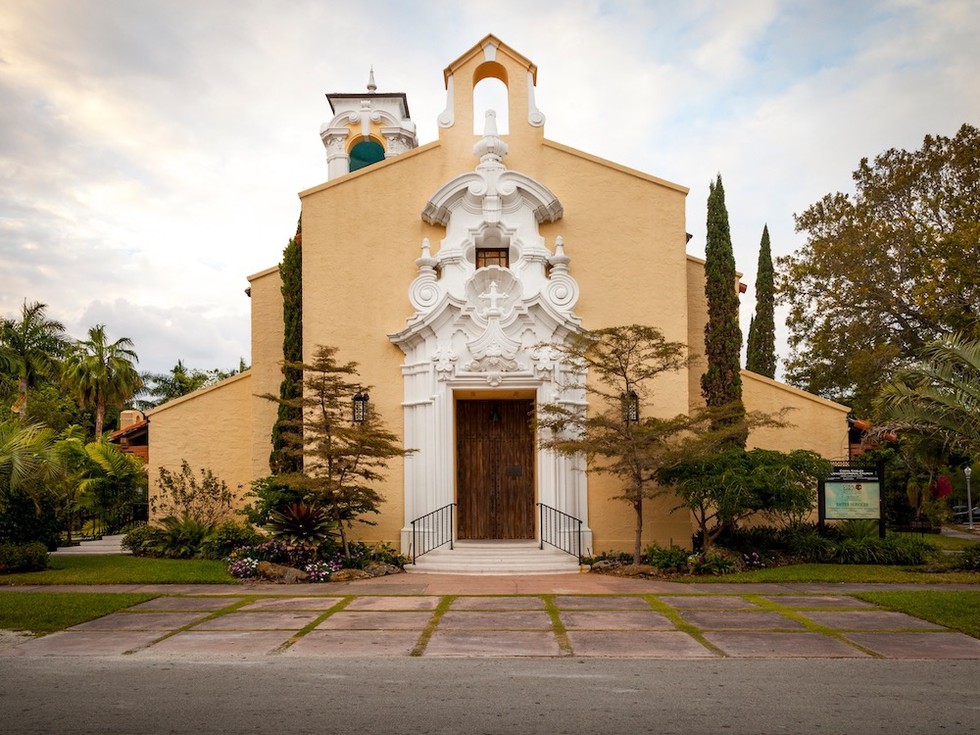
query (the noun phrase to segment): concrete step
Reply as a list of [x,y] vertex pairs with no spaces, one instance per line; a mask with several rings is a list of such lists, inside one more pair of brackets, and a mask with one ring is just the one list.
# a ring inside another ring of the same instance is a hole
[[62,547],[51,553],[51,555],[98,555],[113,554],[117,555],[130,554],[130,551],[122,548],[121,543],[125,534],[112,535],[104,536],[100,539],[88,541],[84,541],[77,545]]
[[415,565],[406,565],[405,571],[434,574],[517,575],[579,573],[579,564],[577,558],[547,545],[542,550],[535,541],[458,541],[452,550],[446,545],[417,558]]

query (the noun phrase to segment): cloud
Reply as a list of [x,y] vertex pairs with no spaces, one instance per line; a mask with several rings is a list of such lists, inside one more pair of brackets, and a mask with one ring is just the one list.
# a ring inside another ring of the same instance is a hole
[[[970,93],[980,70],[974,49],[980,18],[971,0],[810,3],[772,0],[680,3],[500,0],[489,17],[481,4],[379,2],[367,7],[307,1],[274,4],[249,0],[176,3],[159,0],[39,0],[0,7],[0,300],[0,314],[14,313],[23,299],[47,301],[55,315],[83,330],[101,318],[111,331],[135,338],[142,358],[167,370],[179,357],[196,367],[235,365],[247,343],[246,275],[276,264],[300,212],[296,192],[324,181],[327,170],[317,128],[331,116],[324,92],[363,90],[372,63],[382,91],[406,91],[422,143],[437,138],[436,118],[446,102],[441,69],[490,31],[539,65],[537,103],[547,117],[546,137],[691,187],[687,211],[692,253],[703,252],[707,184],[720,171],[724,177],[736,256],[751,291],[743,299],[743,326],[748,326],[759,236],[768,221],[775,255],[791,252],[801,241],[791,218],[829,191],[847,190],[857,161],[894,146],[916,148],[926,133],[953,134],[960,124],[980,118],[980,98]],[[203,315],[204,329],[187,329],[187,314]]]
[[234,312],[208,314],[207,310],[192,304],[163,307],[142,306],[121,298],[110,302],[96,301],[91,303],[79,317],[66,324],[69,333],[78,338],[84,338],[89,327],[105,323],[111,341],[127,336],[134,341],[141,371],[166,372],[180,359],[189,367],[201,369],[229,369],[238,367],[238,357],[228,359],[232,354],[243,358],[249,363],[249,323],[247,308]]

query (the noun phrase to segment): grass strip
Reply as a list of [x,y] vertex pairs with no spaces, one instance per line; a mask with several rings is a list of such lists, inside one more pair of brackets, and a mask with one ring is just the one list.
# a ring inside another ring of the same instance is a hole
[[665,602],[655,595],[645,595],[644,597],[650,605],[652,609],[667,618],[678,630],[687,634],[693,638],[700,644],[720,657],[729,657],[726,653],[706,639],[705,635],[701,629],[685,620],[677,609]]
[[558,607],[555,602],[555,595],[551,594],[549,595],[541,595],[541,599],[543,599],[546,611],[552,622],[553,632],[556,638],[561,656],[570,656],[574,655],[567,631],[560,617],[560,612]]
[[155,598],[160,595],[144,593],[76,593],[54,592],[11,592],[0,592],[0,629],[29,632],[36,634],[56,632],[83,623]]
[[963,583],[980,585],[980,574],[973,572],[930,572],[913,567],[903,567],[876,565],[807,564],[769,568],[717,576],[680,577],[673,580],[677,582],[702,584],[721,583],[907,583],[923,584],[928,583],[944,584]]
[[855,597],[873,603],[889,610],[900,612],[961,632],[976,638],[980,638],[980,591],[895,591],[871,592],[856,594]]
[[434,610],[429,622],[421,633],[419,638],[409,655],[416,657],[422,656],[432,636],[436,630],[441,619],[449,609],[456,597],[453,595],[443,596]]
[[839,641],[850,647],[855,648],[874,658],[883,658],[882,655],[866,647],[847,639],[844,634],[836,629],[816,623],[805,616],[798,610],[778,603],[759,595],[742,595],[743,599],[757,605],[762,609],[772,612],[776,612],[791,620],[798,622],[809,632],[818,633]]
[[218,560],[190,559],[161,559],[120,555],[88,555],[84,556],[53,556],[50,560],[50,568],[42,571],[12,574],[0,576],[0,585],[47,585],[148,584],[240,584],[240,581],[228,574],[225,562]]
[[348,595],[338,600],[336,604],[326,610],[312,621],[298,631],[273,652],[277,654],[283,653],[307,634],[316,629],[319,625],[330,617],[335,613],[345,609],[352,601],[356,599],[356,595]]
[[212,611],[202,619],[193,621],[179,628],[162,634],[157,638],[145,644],[124,652],[124,655],[129,655],[145,649],[180,633],[188,631],[205,622],[235,611],[259,599],[259,596],[254,595],[235,600],[225,607],[218,610]]

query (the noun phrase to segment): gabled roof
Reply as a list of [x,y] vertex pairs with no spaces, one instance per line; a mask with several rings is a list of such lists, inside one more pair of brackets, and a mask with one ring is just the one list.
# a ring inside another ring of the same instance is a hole
[[109,442],[114,442],[131,435],[144,431],[148,427],[149,421],[148,419],[143,419],[123,428],[117,430],[111,433],[108,438]]
[[532,82],[536,85],[536,79],[537,69],[536,65],[524,56],[506,44],[493,34],[488,34],[471,48],[446,67],[444,71],[444,83],[448,89],[449,78],[461,67],[475,56],[484,52],[484,48],[488,42],[496,46],[497,50],[506,54],[523,66],[532,74]]

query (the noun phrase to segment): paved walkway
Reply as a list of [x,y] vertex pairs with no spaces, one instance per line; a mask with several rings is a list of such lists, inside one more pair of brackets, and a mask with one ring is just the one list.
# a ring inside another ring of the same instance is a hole
[[[206,659],[263,656],[596,657],[680,659],[783,658],[980,659],[980,640],[902,614],[883,610],[852,596],[856,592],[883,589],[979,589],[970,585],[683,584],[589,574],[530,577],[483,577],[407,574],[373,580],[317,586],[245,585],[125,585],[56,587],[58,591],[149,592],[160,597],[52,635],[24,640],[0,650],[2,656],[120,656]],[[10,587],[2,590],[51,591],[52,587]]]

